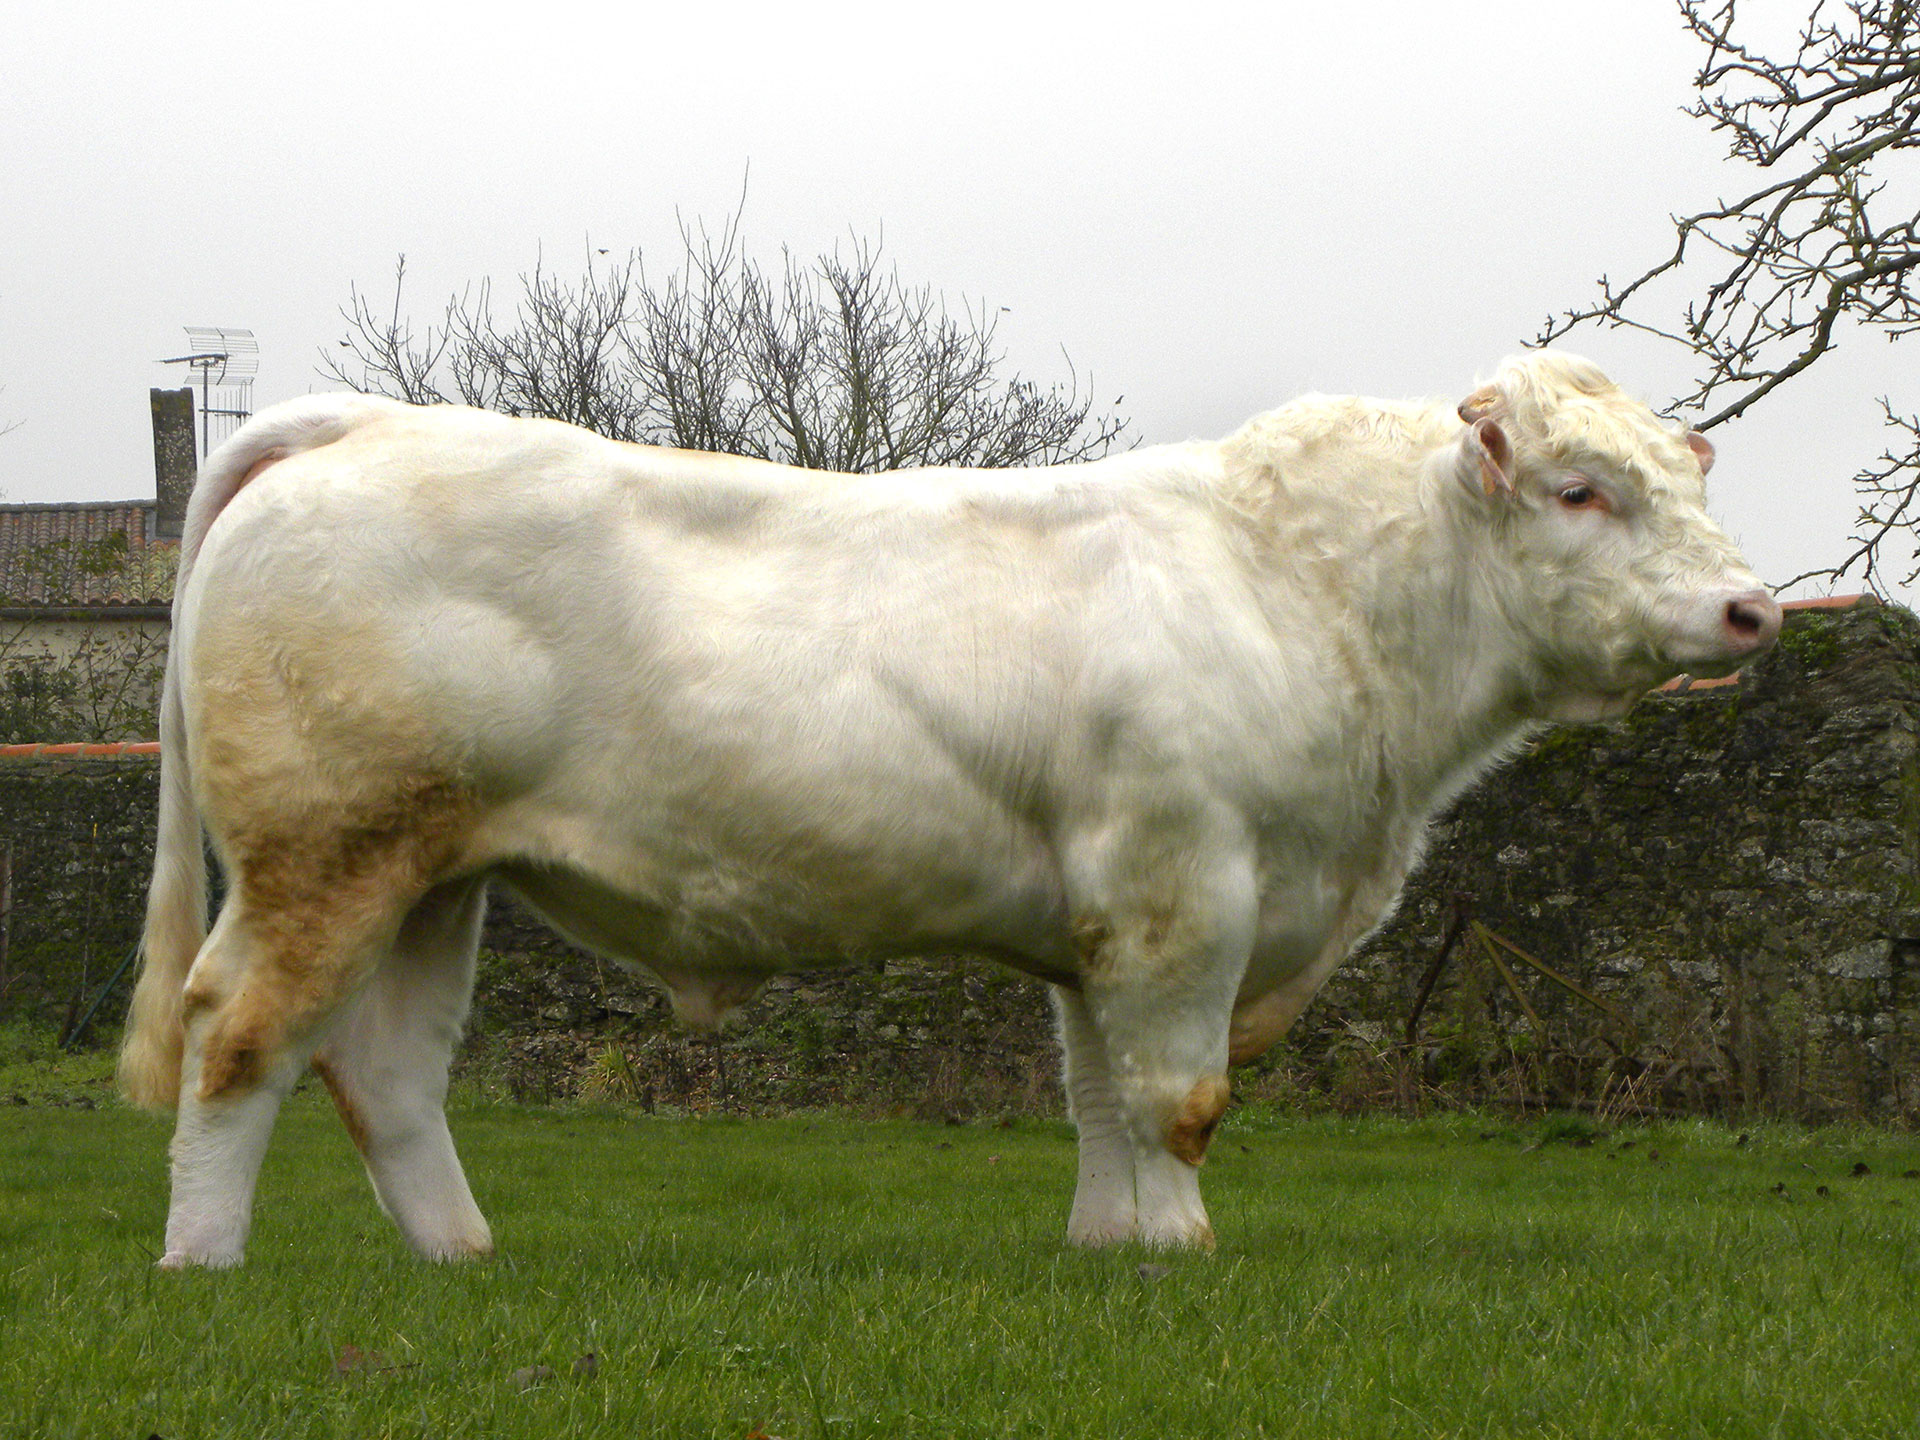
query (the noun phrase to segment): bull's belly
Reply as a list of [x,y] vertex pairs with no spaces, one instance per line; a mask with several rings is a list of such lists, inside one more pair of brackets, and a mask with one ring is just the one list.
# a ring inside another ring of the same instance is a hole
[[569,939],[611,959],[643,967],[667,987],[682,1018],[696,1024],[714,1023],[775,973],[872,959],[945,952],[978,953],[1055,983],[1075,983],[1064,897],[1041,873],[992,877],[946,874],[944,885],[904,884],[889,894],[838,892],[832,887],[719,866],[675,873],[672,885],[632,886],[565,864],[514,862],[496,866],[493,876]]

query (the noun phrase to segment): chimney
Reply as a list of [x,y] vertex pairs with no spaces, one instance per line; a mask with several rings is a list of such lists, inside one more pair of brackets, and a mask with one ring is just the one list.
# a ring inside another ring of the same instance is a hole
[[196,473],[195,413],[192,389],[183,388],[175,390],[150,389],[156,484],[155,536],[178,539],[182,534],[187,504]]

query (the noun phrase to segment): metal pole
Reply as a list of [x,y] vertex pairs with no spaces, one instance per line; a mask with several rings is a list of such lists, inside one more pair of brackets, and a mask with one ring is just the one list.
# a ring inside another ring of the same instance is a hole
[[0,846],[0,1000],[4,998],[10,986],[10,938],[12,895],[12,845],[10,840]]

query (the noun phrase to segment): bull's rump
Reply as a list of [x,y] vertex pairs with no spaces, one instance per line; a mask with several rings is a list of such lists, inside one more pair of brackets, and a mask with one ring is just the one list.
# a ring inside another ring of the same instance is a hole
[[[1160,712],[1193,687],[1191,643],[1157,635],[1183,602],[1153,613],[1132,605],[1117,555],[1137,534],[1120,496],[1076,475],[1072,494],[1049,495],[1045,476],[830,477],[612,444],[560,427],[433,411],[401,413],[265,471],[221,515],[191,577],[183,644],[195,785],[216,843],[247,844],[247,817],[273,813],[310,828],[440,786],[472,801],[433,879],[488,871],[504,877],[569,932],[599,949],[671,966],[724,969],[954,945],[989,951],[1044,975],[1072,968],[1062,858],[1075,833],[1106,823],[1103,788],[1130,764],[1171,775],[1144,753],[1116,766],[1114,750],[1143,744],[1142,700]],[[1142,667],[1155,670],[1156,694],[1137,694]]]

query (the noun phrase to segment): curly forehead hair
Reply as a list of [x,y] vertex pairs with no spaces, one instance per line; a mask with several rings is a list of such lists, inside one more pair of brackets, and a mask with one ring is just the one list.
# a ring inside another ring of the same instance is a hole
[[1541,350],[1510,358],[1501,364],[1493,384],[1476,392],[1462,408],[1482,406],[1484,412],[1511,423],[1516,450],[1573,465],[1588,457],[1606,457],[1613,467],[1631,472],[1649,490],[1672,490],[1676,480],[1693,481],[1699,464],[1685,442],[1686,429],[1662,420],[1648,406],[1625,393],[1589,360],[1562,352]]

